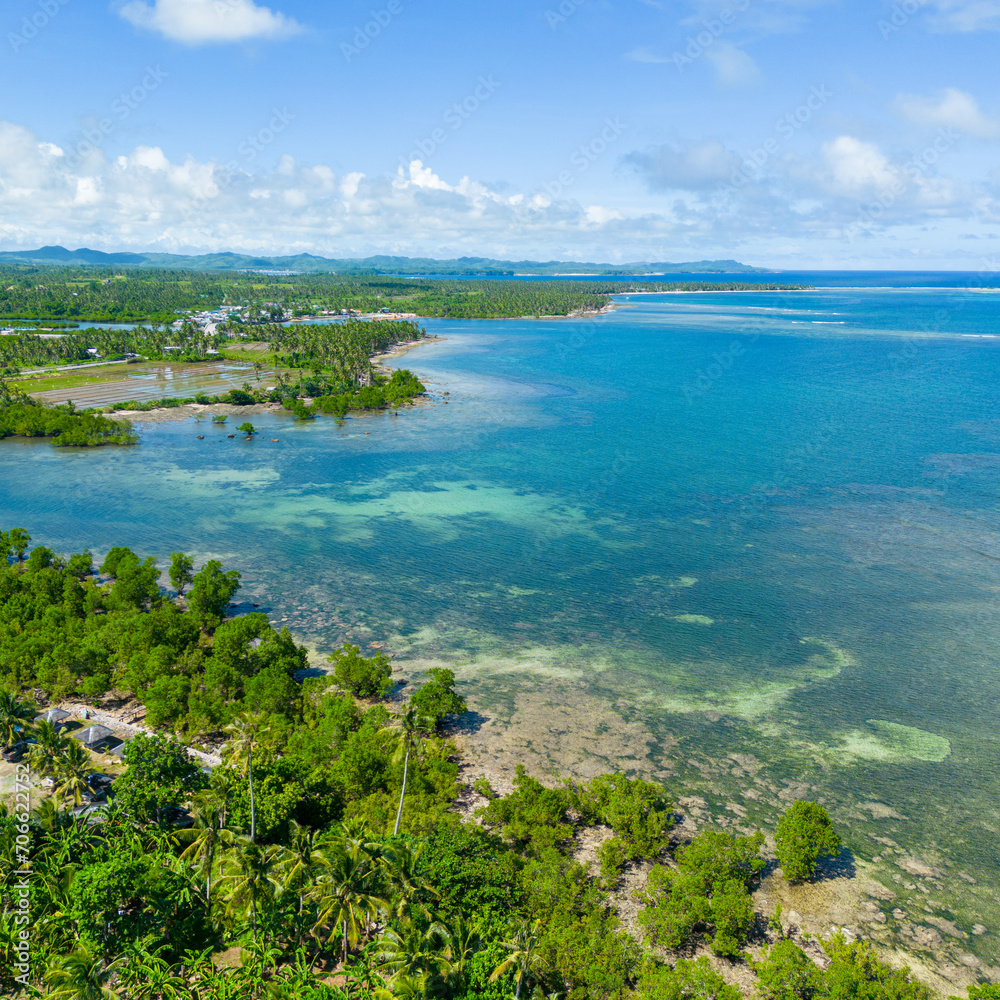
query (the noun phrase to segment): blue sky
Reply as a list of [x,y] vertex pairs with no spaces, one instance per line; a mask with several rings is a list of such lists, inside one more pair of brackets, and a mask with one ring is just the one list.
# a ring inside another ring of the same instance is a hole
[[907,0],[897,3],[796,0],[509,0],[502,4],[385,0],[331,3],[280,0],[268,7],[249,0],[7,0],[0,23],[0,248],[54,243],[110,249],[308,251],[333,257],[384,253],[580,260],[682,260],[728,257],[774,267],[991,268],[1000,260],[996,234],[1000,205],[1000,89],[997,84],[1000,0]]

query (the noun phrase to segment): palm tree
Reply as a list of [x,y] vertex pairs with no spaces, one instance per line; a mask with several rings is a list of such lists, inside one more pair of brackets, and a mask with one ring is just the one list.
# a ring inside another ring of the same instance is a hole
[[306,889],[312,881],[314,871],[322,855],[322,850],[317,845],[317,832],[313,829],[291,819],[289,829],[290,846],[279,849],[276,867],[281,876],[285,889],[298,895],[296,944],[300,948],[302,943],[302,918]]
[[219,850],[233,845],[234,835],[224,827],[224,806],[213,791],[204,791],[195,795],[192,802],[193,827],[178,832],[178,838],[190,843],[180,855],[180,859],[196,866],[206,880],[206,910],[211,913],[212,872]]
[[421,738],[426,729],[426,721],[411,706],[401,718],[402,737],[397,755],[397,760],[400,753],[404,753],[404,765],[401,792],[394,829],[393,836],[398,836],[406,789],[408,770],[408,763],[411,751],[416,752],[419,748]]
[[65,814],[61,812],[56,801],[50,798],[44,798],[39,802],[34,811],[38,826],[47,833],[52,834],[64,825]]
[[447,951],[447,956],[452,965],[453,972],[460,977],[464,972],[467,963],[477,949],[480,939],[472,924],[459,916],[455,920],[449,931],[449,939]]
[[257,941],[259,903],[273,899],[276,881],[273,869],[277,852],[277,848],[260,845],[247,837],[237,837],[222,858],[221,888],[227,903],[227,910],[231,913],[246,913],[248,909],[252,915],[253,939]]
[[64,757],[70,745],[70,739],[54,724],[42,718],[35,726],[35,744],[31,746],[29,753],[29,760],[33,769],[46,776],[50,775],[56,771],[60,760]]
[[108,986],[117,974],[121,959],[106,966],[101,957],[93,953],[87,945],[80,943],[73,952],[54,961],[45,972],[44,979],[54,987],[45,995],[53,1000],[119,1000],[119,994]]
[[31,729],[35,709],[27,703],[18,701],[15,697],[7,692],[0,692],[0,742],[4,745],[10,745],[25,737]]
[[215,768],[209,776],[209,790],[220,803],[222,825],[225,826],[227,822],[229,797],[233,786],[232,774],[223,768]]
[[271,732],[266,722],[266,715],[262,713],[243,713],[226,726],[224,731],[232,735],[225,750],[231,759],[241,764],[245,761],[248,774],[251,812],[251,820],[250,841],[256,840],[254,787],[253,780],[253,750],[264,742],[263,738]]
[[340,931],[342,939],[342,956],[346,962],[349,947],[357,944],[372,917],[386,901],[373,892],[371,884],[375,869],[368,846],[357,839],[344,837],[330,844],[319,857],[319,875],[310,892],[318,904],[319,910],[314,932],[321,927],[330,927],[328,942]]
[[398,929],[388,928],[379,941],[375,957],[383,965],[394,972],[393,981],[398,977],[415,978],[427,985],[432,981],[442,981],[447,979],[453,969],[448,954],[450,935],[446,927],[439,922],[433,922],[424,931],[408,920]]
[[389,881],[393,887],[392,902],[388,909],[389,915],[398,919],[412,918],[414,910],[426,920],[430,919],[429,901],[439,895],[428,880],[418,873],[420,861],[421,848],[416,848],[409,842],[398,841],[387,846],[382,855],[382,863]]
[[539,919],[532,924],[525,920],[519,924],[512,938],[502,944],[512,953],[496,967],[488,980],[493,982],[510,971],[514,971],[516,988],[514,994],[515,1000],[519,1000],[521,989],[535,971],[544,967],[544,959],[537,950],[538,937],[541,924]]
[[57,794],[68,796],[72,795],[78,807],[81,803],[83,794],[91,792],[86,776],[92,765],[88,752],[78,743],[70,742],[66,748],[64,755],[55,762],[54,767],[58,783],[55,790]]

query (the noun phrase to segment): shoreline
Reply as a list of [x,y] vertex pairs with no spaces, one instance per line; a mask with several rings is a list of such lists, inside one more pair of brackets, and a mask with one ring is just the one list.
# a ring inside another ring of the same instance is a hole
[[[733,754],[718,763],[739,773],[739,791],[733,801],[717,800],[683,771],[688,752],[678,740],[655,762],[639,750],[648,734],[640,720],[626,718],[612,703],[549,680],[544,690],[525,691],[516,697],[510,715],[470,695],[467,714],[447,723],[443,734],[456,744],[462,787],[454,809],[468,818],[486,801],[471,785],[481,775],[499,795],[512,792],[516,766],[524,764],[527,774],[550,787],[565,779],[584,782],[604,773],[621,773],[663,785],[675,808],[674,838],[686,841],[709,828],[746,836],[761,828],[767,837],[762,852],[769,866],[752,896],[755,910],[766,917],[780,903],[788,936],[817,959],[825,955],[817,944],[839,929],[850,939],[869,940],[894,968],[909,966],[915,977],[946,998],[986,976],[1000,977],[1000,968],[965,952],[961,936],[947,930],[936,915],[908,907],[897,928],[886,934],[883,910],[895,894],[876,865],[853,855],[845,845],[848,864],[830,863],[821,868],[821,878],[793,886],[785,881],[776,863],[773,818],[749,817],[747,805],[766,802],[779,814],[804,791],[793,783],[780,789],[755,757]],[[629,933],[640,936],[634,891],[642,888],[653,861],[628,864],[610,898]],[[595,874],[598,868],[596,847],[612,833],[604,827],[578,832],[576,859]],[[746,991],[752,985],[745,968],[715,958],[703,944],[696,949],[730,982]],[[899,869],[915,882],[932,884],[930,874],[915,875],[921,862],[908,855],[899,857]],[[395,658],[392,669],[411,679],[417,673],[416,664]],[[845,834],[846,816],[833,814],[834,822]],[[749,948],[757,958],[762,951],[759,941]],[[408,685],[402,692],[407,697],[414,689]]]
[[[103,413],[107,418],[139,424],[159,424],[187,420],[198,416],[219,415],[238,417],[280,412],[284,412],[283,404],[275,402],[242,405],[229,403],[200,404],[196,403],[185,404],[175,407],[163,407],[151,410],[119,410]],[[401,342],[388,351],[371,357],[371,362],[380,374],[391,376],[393,369],[386,367],[383,362],[403,356],[411,350],[424,344],[448,339],[441,336],[427,336],[416,340]],[[411,405],[424,405],[430,400],[422,400],[418,396]],[[301,397],[310,401],[312,397]],[[378,411],[371,411],[371,415]]]

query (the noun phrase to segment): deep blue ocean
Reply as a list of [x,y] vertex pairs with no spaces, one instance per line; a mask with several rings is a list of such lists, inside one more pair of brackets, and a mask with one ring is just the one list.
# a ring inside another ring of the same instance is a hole
[[[1000,279],[978,275],[827,272],[757,276],[817,285],[812,291],[624,296],[612,313],[580,320],[425,321],[428,332],[444,338],[393,362],[418,372],[431,392],[431,403],[400,413],[296,424],[285,413],[253,418],[262,433],[250,443],[194,421],[143,426],[139,448],[72,452],[32,441],[0,443],[0,526],[25,526],[36,540],[67,552],[126,544],[165,563],[174,549],[220,559],[243,574],[243,596],[321,652],[345,641],[382,642],[412,669],[441,662],[453,667],[482,717],[501,719],[554,768],[568,769],[609,732],[604,761],[678,785],[700,781],[701,794],[739,800],[754,818],[771,819],[781,790],[801,784],[848,816],[846,842],[889,886],[900,870],[884,840],[946,872],[951,920],[997,909],[1000,817]],[[526,707],[533,699],[586,721],[558,732]],[[987,934],[962,945],[992,956],[996,938]],[[750,796],[732,760],[760,779]]]

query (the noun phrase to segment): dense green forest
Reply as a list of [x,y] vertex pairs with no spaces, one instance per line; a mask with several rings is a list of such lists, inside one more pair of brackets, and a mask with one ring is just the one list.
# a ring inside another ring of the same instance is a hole
[[762,284],[750,282],[673,282],[605,280],[571,281],[466,280],[369,276],[227,274],[216,272],[14,266],[0,266],[0,320],[147,323],[170,323],[183,313],[215,309],[225,306],[238,307],[244,320],[280,319],[314,314],[322,310],[372,312],[385,308],[436,317],[490,318],[529,315],[560,315],[603,308],[611,295],[639,291],[768,290],[803,287],[796,285]]
[[[241,576],[210,559],[200,570],[184,552],[171,554],[164,591],[157,562],[119,546],[96,569],[89,551],[63,558],[15,528],[0,537],[0,744],[29,737],[26,764],[3,765],[52,780],[50,796],[22,782],[0,812],[0,987],[4,994],[92,1000],[283,998],[350,1000],[450,1000],[464,997],[587,1000],[740,1000],[717,968],[752,972],[760,1000],[930,1000],[928,988],[882,962],[868,944],[834,935],[825,943],[825,970],[805,956],[780,913],[755,914],[751,893],[764,873],[763,838],[707,829],[691,839],[676,836],[673,804],[664,788],[617,774],[547,787],[519,769],[511,793],[499,796],[483,778],[476,781],[477,822],[459,808],[459,761],[444,724],[466,710],[450,670],[432,669],[405,704],[394,698],[389,657],[347,646],[332,656],[329,675],[303,678],[307,652],[259,612],[229,617]],[[97,760],[49,721],[33,722],[40,698],[104,705],[136,699],[156,733],[136,735],[124,748],[124,772],[114,778],[110,801],[89,816],[79,808]],[[795,881],[819,877],[817,862],[840,849],[830,818],[816,803],[795,803],[777,827],[778,862]],[[622,874],[638,866],[648,869],[636,928],[627,927],[615,912]],[[205,773],[182,743],[220,743],[222,763]],[[579,860],[580,835],[601,834],[597,861],[589,867]],[[998,997],[997,987],[970,988],[972,1000]]]

